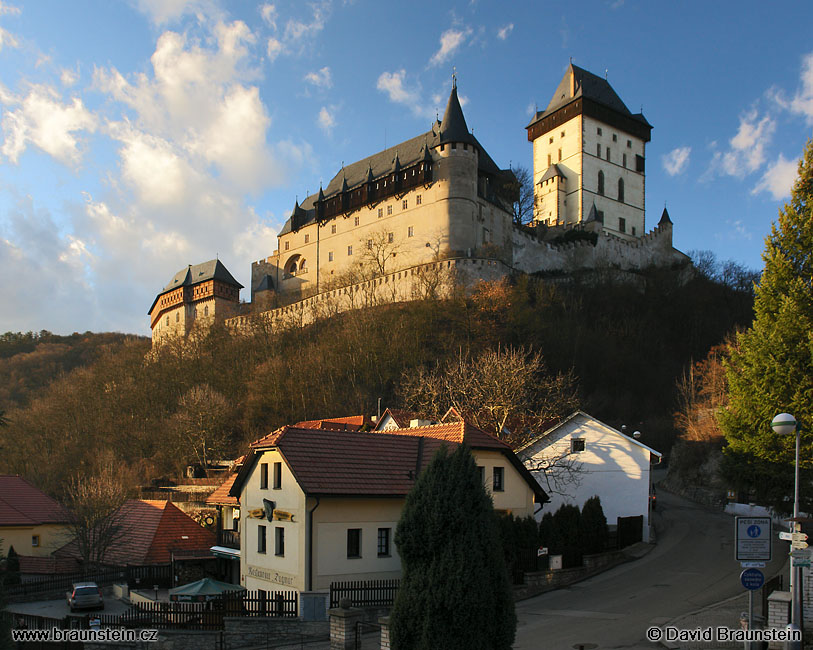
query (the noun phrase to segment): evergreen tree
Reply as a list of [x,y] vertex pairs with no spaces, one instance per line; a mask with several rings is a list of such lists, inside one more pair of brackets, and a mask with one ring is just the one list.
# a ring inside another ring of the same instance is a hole
[[581,513],[578,506],[563,503],[553,516],[554,532],[554,541],[552,553],[562,555],[562,568],[569,568],[581,566],[582,561],[581,518]]
[[18,555],[11,545],[6,558],[5,577],[4,583],[8,585],[16,585],[21,583],[20,570],[20,564]]
[[718,415],[728,443],[723,470],[737,486],[755,488],[759,496],[781,506],[780,497],[791,493],[795,450],[795,436],[777,436],[770,427],[771,419],[780,412],[791,412],[802,425],[802,459],[809,459],[813,450],[813,317],[813,163],[813,141],[808,141],[799,168],[799,176],[793,187],[790,200],[779,212],[778,222],[773,225],[763,255],[765,266],[755,296],[755,317],[750,329],[740,335],[732,349],[726,368],[729,406]]
[[503,557],[498,521],[489,496],[482,485],[473,457],[467,447],[462,446],[450,454],[442,447],[408,495],[396,532],[395,541],[402,561],[403,575],[400,588],[391,615],[391,638],[394,650],[510,650],[514,639],[516,623],[513,598]]
[[609,535],[606,518],[601,503],[600,499],[597,495],[587,499],[582,508],[580,521],[581,527],[581,532],[580,537],[584,553],[589,554],[593,554],[603,552],[606,547]]

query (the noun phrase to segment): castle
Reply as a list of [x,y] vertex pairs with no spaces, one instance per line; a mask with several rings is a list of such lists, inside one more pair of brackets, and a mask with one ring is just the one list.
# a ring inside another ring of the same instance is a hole
[[[428,268],[453,270],[465,280],[489,279],[512,272],[567,271],[605,267],[628,270],[684,264],[689,260],[672,246],[672,223],[665,208],[658,226],[647,233],[645,219],[645,148],[653,129],[642,114],[632,114],[606,80],[570,64],[546,109],[536,113],[526,128],[533,150],[533,218],[529,226],[514,223],[512,206],[518,189],[513,171],[499,168],[467,126],[454,82],[443,117],[429,131],[342,168],[326,186],[296,205],[278,235],[278,250],[251,265],[251,302],[273,320],[293,308],[312,311],[324,298],[346,296],[343,308],[353,308],[360,290],[379,292],[384,281],[392,301],[413,297]],[[156,298],[149,312],[154,342],[170,334],[187,334],[198,319],[230,319],[239,326],[239,285],[218,260],[181,270]],[[269,309],[275,302],[289,307]]]

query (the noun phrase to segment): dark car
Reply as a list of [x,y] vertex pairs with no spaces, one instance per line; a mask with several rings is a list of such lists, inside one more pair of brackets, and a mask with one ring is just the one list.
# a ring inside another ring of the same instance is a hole
[[95,582],[80,582],[72,585],[72,589],[66,595],[67,603],[71,612],[81,609],[104,609],[104,603],[101,590]]

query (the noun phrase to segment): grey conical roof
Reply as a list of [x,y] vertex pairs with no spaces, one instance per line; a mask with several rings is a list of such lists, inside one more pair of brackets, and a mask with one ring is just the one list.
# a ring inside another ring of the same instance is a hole
[[593,203],[590,209],[586,220],[584,221],[589,222],[594,221],[598,221],[598,216],[596,207],[595,203]]
[[474,140],[468,129],[458,97],[457,86],[454,85],[451,92],[443,118],[440,125],[440,144],[451,142],[464,142],[473,144]]
[[397,173],[401,169],[401,165],[399,157],[398,151],[396,150],[395,158],[394,158],[391,172]]
[[660,220],[658,225],[672,224],[673,222],[671,220],[667,210],[666,206],[665,206]]

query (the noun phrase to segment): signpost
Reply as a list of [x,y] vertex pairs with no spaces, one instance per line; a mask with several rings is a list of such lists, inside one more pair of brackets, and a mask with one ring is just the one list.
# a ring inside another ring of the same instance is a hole
[[[747,589],[749,594],[749,606],[748,629],[753,629],[753,592],[764,585],[764,574],[754,566],[771,560],[772,522],[770,517],[747,517],[739,516],[735,518],[736,558],[741,564],[744,569],[740,575],[742,586]],[[805,543],[800,538],[799,543]]]

